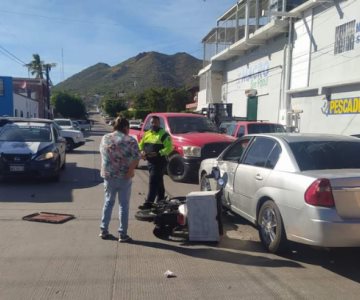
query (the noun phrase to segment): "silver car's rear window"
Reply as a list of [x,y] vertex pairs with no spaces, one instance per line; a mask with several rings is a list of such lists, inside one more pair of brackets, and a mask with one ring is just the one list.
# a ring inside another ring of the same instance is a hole
[[301,171],[312,170],[335,169],[341,169],[360,168],[360,142],[342,141],[309,141],[305,142],[293,142],[289,144]]

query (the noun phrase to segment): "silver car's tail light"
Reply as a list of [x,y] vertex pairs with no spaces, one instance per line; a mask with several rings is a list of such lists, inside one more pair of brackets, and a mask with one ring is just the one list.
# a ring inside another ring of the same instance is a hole
[[321,178],[323,179],[318,179],[313,182],[306,191],[304,197],[305,195],[305,202],[311,205],[317,206],[328,207],[334,207],[335,205],[332,190],[332,188],[329,180],[327,179]]

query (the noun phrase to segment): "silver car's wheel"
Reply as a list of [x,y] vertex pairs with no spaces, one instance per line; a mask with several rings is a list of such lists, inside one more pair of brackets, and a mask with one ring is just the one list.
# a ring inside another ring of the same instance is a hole
[[276,253],[283,251],[286,247],[287,241],[285,232],[280,212],[276,204],[272,201],[266,201],[261,207],[259,213],[258,221],[259,229],[259,234],[261,241],[265,247],[269,252]]
[[209,178],[206,177],[206,174],[204,174],[201,176],[200,185],[200,191],[211,191],[211,187],[210,183]]

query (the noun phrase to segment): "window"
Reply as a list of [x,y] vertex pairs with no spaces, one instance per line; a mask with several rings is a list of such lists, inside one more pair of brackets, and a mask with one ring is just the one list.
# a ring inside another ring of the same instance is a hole
[[335,37],[334,54],[339,54],[344,52],[349,51],[354,49],[355,35],[355,20],[336,27],[335,33]]
[[266,167],[273,168],[276,163],[278,158],[279,150],[275,150],[276,142],[275,140],[268,138],[261,137],[257,137],[251,146],[244,160],[244,164],[262,167]]
[[16,108],[14,111],[14,116],[17,117],[18,115],[18,110]]
[[269,156],[268,157],[267,162],[266,160],[265,168],[272,169],[274,168],[279,158],[281,151],[281,147],[276,143]]
[[3,79],[0,78],[0,96],[4,96],[4,84]]
[[[148,118],[144,127],[144,131],[146,131],[150,129],[151,127],[151,118],[152,117]],[[165,129],[165,126],[164,121],[162,117],[159,117],[160,121],[160,127],[164,129]]]
[[23,111],[20,111],[20,117],[23,117],[24,116]]
[[249,143],[250,139],[244,139],[232,145],[224,154],[222,158],[223,160],[232,161],[238,162],[245,151],[246,148]]
[[168,117],[168,121],[170,129],[171,134],[182,134],[192,132],[218,132],[218,130],[214,124],[207,118],[194,116],[171,116],[173,117]]
[[304,142],[293,142],[289,144],[301,171],[331,169],[343,169],[360,168],[360,141],[308,141]]
[[237,134],[237,137],[240,137],[244,135],[245,133],[245,126],[242,125],[242,127],[241,125]]
[[248,124],[248,133],[251,134],[264,133],[281,132],[285,132],[285,130],[283,126],[279,124],[260,123],[254,123],[252,124]]

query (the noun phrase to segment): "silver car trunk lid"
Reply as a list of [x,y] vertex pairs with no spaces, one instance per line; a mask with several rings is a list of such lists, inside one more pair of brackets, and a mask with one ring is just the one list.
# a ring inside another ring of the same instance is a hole
[[360,218],[360,169],[343,169],[339,170],[320,170],[303,172],[318,178],[326,178],[330,180],[331,185],[336,209],[339,216],[343,218],[349,219],[356,218]]

